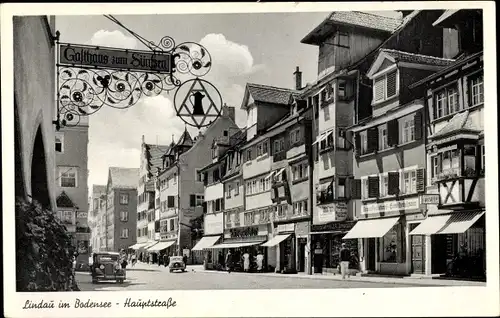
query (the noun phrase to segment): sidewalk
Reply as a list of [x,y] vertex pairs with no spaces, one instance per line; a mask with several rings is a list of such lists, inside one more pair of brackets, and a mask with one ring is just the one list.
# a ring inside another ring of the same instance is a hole
[[[398,277],[380,277],[358,276],[351,276],[345,280],[347,281],[368,282],[376,283],[395,284],[437,286],[435,287],[452,286],[476,286],[485,287],[486,283],[482,282],[455,280],[434,279],[423,277],[406,277],[402,278]],[[263,277],[277,277],[286,278],[309,279],[334,280],[342,280],[341,275],[325,275],[321,274],[307,275],[306,273],[290,274],[268,273],[255,273],[233,272],[229,274],[225,272],[213,270],[205,270],[202,265],[187,265],[187,271],[192,272],[225,275],[257,275]],[[157,264],[149,264],[137,262],[136,267],[143,268],[153,267],[158,268]],[[167,270],[169,270],[162,266],[160,268]]]

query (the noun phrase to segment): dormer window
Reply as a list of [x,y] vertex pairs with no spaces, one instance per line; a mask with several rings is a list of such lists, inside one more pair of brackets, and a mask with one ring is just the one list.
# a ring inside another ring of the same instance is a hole
[[373,88],[373,102],[376,104],[387,100],[391,98],[396,96],[399,92],[398,74],[398,70],[396,69],[388,72],[375,78]]
[[217,156],[217,148],[215,145],[212,149],[212,157],[214,160]]

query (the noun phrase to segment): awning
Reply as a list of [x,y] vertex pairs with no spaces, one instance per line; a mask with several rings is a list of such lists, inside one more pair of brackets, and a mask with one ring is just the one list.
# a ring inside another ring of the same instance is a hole
[[485,211],[476,211],[474,212],[455,212],[451,214],[443,215],[430,216],[414,229],[409,235],[421,235],[444,234],[456,234],[465,232],[468,229],[484,215]]
[[148,243],[137,243],[133,245],[128,248],[133,249],[135,249],[136,250],[140,248],[141,248],[147,244]]
[[277,235],[267,242],[261,245],[261,246],[266,247],[272,247],[277,245],[288,238],[291,234],[284,234],[280,235]]
[[333,134],[333,129],[329,129],[331,130],[327,130],[327,131],[322,133],[316,140],[316,141],[311,144],[313,145],[322,141],[328,137],[332,132]]
[[148,241],[148,242],[140,248],[145,249],[146,249],[146,250],[153,246],[154,245],[158,243],[157,241]]
[[265,181],[266,180],[270,178],[275,174],[276,170],[273,171],[265,177]]
[[230,243],[224,243],[216,245],[214,245],[211,247],[209,248],[216,249],[220,249],[237,248],[250,246],[257,245],[263,243],[263,241],[257,241],[255,242],[248,242]]
[[167,248],[175,244],[176,243],[175,239],[174,241],[168,241],[160,242],[157,244],[155,244],[147,249],[148,251],[153,252],[157,252]]
[[206,237],[202,237],[200,241],[192,248],[192,250],[197,251],[212,247],[217,241],[218,239],[219,241],[220,236],[204,236]]
[[357,221],[353,228],[343,237],[343,239],[368,238],[378,238],[382,237],[399,221],[400,217],[393,217],[389,218],[384,218],[364,220]]

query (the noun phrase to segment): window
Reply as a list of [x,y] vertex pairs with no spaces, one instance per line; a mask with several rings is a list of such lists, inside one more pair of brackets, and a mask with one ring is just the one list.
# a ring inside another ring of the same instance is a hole
[[59,174],[60,186],[63,187],[77,187],[77,172],[76,167],[59,167]]
[[347,97],[346,86],[346,81],[342,80],[339,80],[338,83],[338,88],[337,93],[340,98],[344,98]]
[[199,173],[199,169],[195,169],[195,180],[198,182],[203,182],[203,180],[202,173]]
[[228,136],[228,130],[224,130],[223,132],[223,136],[226,137]]
[[448,87],[441,90],[435,94],[435,119],[437,119],[454,113],[460,111],[460,106],[458,98],[458,92],[456,84]]
[[483,103],[484,101],[484,93],[483,78],[483,74],[481,74],[471,78],[469,83],[470,87],[470,106],[475,106]]
[[346,196],[346,178],[339,178],[338,181],[338,198],[345,198]]
[[204,195],[196,195],[196,206],[202,206],[204,201]]
[[379,256],[381,262],[387,262],[394,263],[398,262],[401,263],[405,261],[405,252],[404,247],[406,243],[405,240],[405,236],[401,224],[398,223],[388,232],[379,240]]
[[404,184],[403,193],[406,194],[410,194],[415,193],[417,192],[416,187],[417,182],[416,181],[416,171],[414,170],[412,171],[407,171],[403,173]]
[[252,225],[254,222],[254,216],[253,212],[249,212],[244,214],[244,225]]
[[213,159],[217,157],[217,146],[214,145],[212,148],[211,153],[212,151],[212,157]]
[[251,149],[247,149],[246,154],[246,160],[248,161],[252,160],[252,153]]
[[223,199],[217,199],[213,202],[216,203],[212,205],[214,208],[214,212],[217,212],[222,210],[222,205],[221,203]]
[[388,196],[388,175],[382,175],[380,179],[381,184],[380,187],[380,197],[383,197]]
[[174,185],[177,184],[177,173],[174,173],[173,178],[173,183]]
[[128,238],[129,234],[129,229],[127,228],[122,228],[121,233],[121,238]]
[[347,148],[345,136],[345,131],[343,128],[339,128],[338,131],[337,141],[337,145],[336,145],[338,149],[345,149]]
[[388,99],[397,95],[399,86],[397,80],[398,76],[397,69],[379,77],[374,80],[373,93],[375,103],[383,101]]
[[403,125],[403,143],[407,143],[415,140],[415,125],[413,117],[410,119],[404,120]]
[[251,195],[252,193],[252,184],[251,182],[247,182],[246,185],[246,193],[247,195]]
[[300,129],[294,129],[290,134],[290,143],[293,144],[299,143],[301,138],[300,133]]
[[349,47],[349,33],[337,32],[336,37],[336,41],[339,46],[348,47]]
[[362,197],[363,199],[367,199],[369,196],[369,189],[368,178],[364,178],[363,180],[362,178]]
[[127,222],[128,220],[128,211],[121,211],[120,214],[120,220],[124,222]]
[[215,171],[214,169],[212,173],[213,175],[213,180],[211,181],[215,182],[218,182],[220,180],[219,173],[219,169],[215,169]]
[[63,152],[64,136],[62,133],[56,133],[55,138],[55,151],[58,152],[62,153]]
[[275,140],[274,143],[274,154],[281,152],[285,150],[284,142],[284,138],[280,138],[282,139]]
[[230,184],[227,185],[226,193],[226,197],[229,198],[231,197],[232,187],[232,185]]
[[389,148],[388,144],[387,133],[387,125],[385,124],[386,125],[379,126],[379,150],[383,150]]
[[481,168],[483,171],[484,173],[485,167],[485,146],[483,145],[479,146],[481,147],[481,157],[482,155],[481,162]]
[[121,193],[120,196],[120,204],[125,205],[127,205],[129,202],[129,196],[130,195],[126,194]]
[[232,223],[231,220],[231,213],[225,213],[226,221],[226,225],[228,225]]
[[171,208],[175,207],[175,196],[168,196],[167,203],[167,208]]
[[257,182],[257,180],[253,180],[252,183],[252,189],[253,193],[258,193]]
[[362,131],[364,132],[359,133],[361,150],[361,154],[366,154],[368,150],[368,144],[367,135],[367,131]]
[[465,145],[464,148],[464,175],[467,176],[475,176],[476,174],[476,147],[472,145]]
[[238,182],[236,182],[235,191],[235,196],[239,195],[239,191],[240,183]]
[[174,223],[174,219],[170,219],[169,222],[169,231],[174,231],[175,228]]

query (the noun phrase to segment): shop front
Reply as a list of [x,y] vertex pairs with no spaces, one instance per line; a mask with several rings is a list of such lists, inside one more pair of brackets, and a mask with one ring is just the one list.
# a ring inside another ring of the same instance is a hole
[[307,245],[307,239],[310,232],[310,221],[304,221],[302,222],[297,222],[295,225],[296,250],[295,256],[296,258],[296,272],[306,272],[308,261],[308,251],[309,249]]
[[286,224],[278,224],[275,228],[275,236],[265,243],[260,246],[262,247],[271,248],[276,247],[276,266],[275,271],[282,273],[296,273],[296,265],[295,258],[296,250],[295,223],[288,223]]
[[220,242],[223,235],[224,229],[223,223],[224,219],[224,213],[221,212],[217,213],[208,213],[204,215],[204,235],[196,245],[191,249],[194,253],[198,252],[202,253],[203,259],[203,264],[205,269],[222,269],[222,261],[221,250],[216,250],[212,248],[215,245]]
[[167,241],[160,241],[156,244],[153,245],[148,248],[147,247],[147,251],[151,256],[152,262],[159,264],[157,263],[163,264],[165,260],[164,261],[164,257],[165,255],[170,256],[172,256],[171,252],[176,249],[172,249],[172,247],[176,244],[176,240],[171,240]]
[[428,243],[427,250],[429,255],[428,268],[424,273],[428,275],[437,275],[448,276],[458,278],[464,278],[485,279],[486,275],[486,261],[485,244],[486,240],[485,221],[485,213],[483,209],[465,211],[439,210],[431,214],[417,226],[412,229],[409,235],[413,237],[425,237]]
[[365,273],[376,273],[399,276],[408,275],[413,272],[418,273],[425,271],[426,256],[425,249],[425,242],[421,238],[413,240],[409,234],[410,230],[425,218],[426,209],[421,207],[419,195],[409,197],[389,200],[381,202],[367,203],[362,204],[359,218],[355,226],[344,236],[342,240],[359,239],[360,245],[360,270]]
[[224,237],[222,243],[216,244],[209,248],[212,252],[212,259],[216,266],[216,268],[226,268],[225,262],[228,251],[231,251],[234,269],[234,271],[244,271],[244,254],[248,252],[250,261],[250,270],[254,271],[257,266],[256,262],[258,254],[263,255],[263,265],[266,270],[269,266],[268,261],[268,256],[265,250],[261,245],[268,240],[269,231],[267,223],[262,225],[236,228],[226,229],[224,233]]

